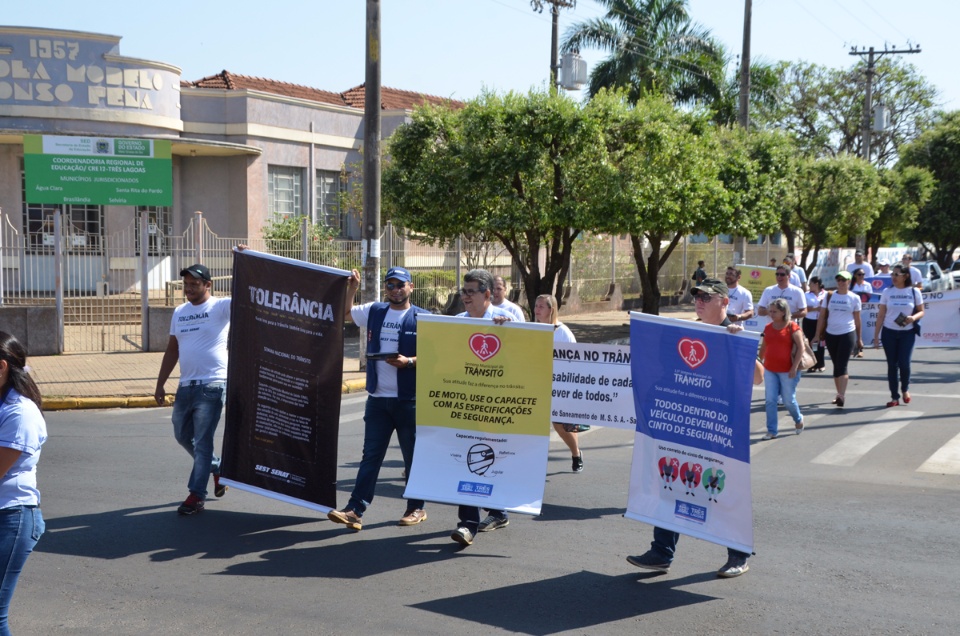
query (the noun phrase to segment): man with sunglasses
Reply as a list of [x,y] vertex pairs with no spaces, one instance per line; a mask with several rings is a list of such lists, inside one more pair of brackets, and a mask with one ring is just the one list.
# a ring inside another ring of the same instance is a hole
[[856,250],[854,262],[847,265],[846,270],[852,275],[858,269],[863,269],[865,277],[874,277],[874,271],[871,265],[864,260],[864,254],[862,250]]
[[[498,324],[512,320],[510,313],[493,305],[491,301],[495,278],[487,271],[482,269],[472,269],[463,276],[463,286],[460,291],[463,304],[466,310],[456,316],[492,320]],[[506,511],[487,509],[488,515],[481,523],[480,518],[480,508],[475,506],[460,505],[458,509],[458,526],[450,535],[452,540],[464,546],[471,545],[477,532],[487,532],[506,527],[510,523]]]
[[774,299],[781,298],[786,300],[790,309],[792,318],[798,321],[806,315],[807,309],[805,294],[801,288],[789,282],[791,270],[787,265],[779,265],[776,270],[777,283],[764,290],[757,305],[759,316],[768,316],[767,307]]
[[[387,272],[385,279],[385,301],[351,306],[360,282],[360,273],[354,269],[348,284],[345,318],[366,329],[367,375],[367,399],[364,416],[364,441],[361,461],[353,491],[346,508],[328,512],[328,518],[358,533],[362,527],[362,516],[373,499],[378,476],[392,436],[396,432],[405,467],[404,477],[409,476],[413,457],[416,434],[415,400],[416,394],[416,354],[417,316],[428,311],[411,304],[410,299],[414,286],[409,270],[395,266]],[[425,521],[424,500],[407,500],[406,511],[397,525],[412,526]]]

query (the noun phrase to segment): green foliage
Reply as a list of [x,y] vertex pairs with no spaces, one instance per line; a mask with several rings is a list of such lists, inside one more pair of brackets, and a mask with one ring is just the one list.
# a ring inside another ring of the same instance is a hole
[[[278,217],[268,220],[262,230],[268,252],[298,259],[302,256],[302,245],[303,217],[290,216],[282,218]],[[308,262],[334,266],[349,269],[358,265],[344,261],[339,252],[339,244],[334,240],[339,231],[306,220],[306,228],[308,240]]]
[[458,286],[455,270],[412,270],[411,274],[413,279],[414,289],[411,295],[411,302],[420,307],[434,311],[441,309],[445,304],[448,294],[453,293]]
[[937,182],[927,202],[921,208],[911,236],[931,247],[942,268],[950,264],[953,252],[960,246],[960,111],[954,111],[944,115],[931,129],[925,132],[914,142],[903,149],[900,165],[927,169]]

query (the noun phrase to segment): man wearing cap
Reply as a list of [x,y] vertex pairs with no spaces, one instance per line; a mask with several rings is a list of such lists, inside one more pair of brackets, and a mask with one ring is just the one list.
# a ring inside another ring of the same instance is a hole
[[174,310],[168,344],[160,367],[155,394],[156,403],[163,405],[165,398],[165,383],[179,360],[181,374],[172,415],[175,439],[194,459],[192,472],[188,481],[189,496],[178,508],[179,515],[190,515],[201,512],[204,508],[210,474],[214,474],[214,494],[222,498],[227,488],[219,483],[220,459],[214,453],[214,438],[224,404],[227,375],[227,340],[229,328],[231,299],[211,296],[212,282],[209,269],[201,264],[195,264],[180,271],[186,302]]
[[738,324],[753,317],[754,315],[754,309],[751,292],[747,289],[739,284],[741,276],[741,270],[732,265],[726,268],[724,280],[728,289],[728,293],[729,303],[727,307],[727,316],[730,321]]
[[797,264],[794,254],[788,253],[785,257],[783,263],[789,267],[791,272],[790,283],[801,288],[805,293],[807,290],[807,278],[805,270]]
[[759,316],[768,316],[767,307],[775,298],[783,298],[787,301],[793,319],[799,320],[806,314],[807,308],[804,291],[800,288],[789,283],[790,269],[787,265],[779,265],[776,270],[777,283],[764,290],[757,305]]
[[[727,316],[729,312],[728,301],[728,285],[716,279],[708,278],[690,291],[695,300],[695,309],[698,317],[705,324],[725,326],[733,332],[742,330],[741,326],[732,326]],[[645,554],[637,556],[628,556],[626,560],[634,566],[662,573],[668,572],[674,558],[680,533],[654,526],[652,546]],[[741,575],[749,570],[747,562],[750,554],[727,547],[728,555],[727,561],[717,572],[717,576],[723,578],[733,578]],[[749,421],[745,424],[749,429]]]
[[[393,267],[385,274],[386,302],[376,302],[353,306],[352,302],[360,283],[360,273],[354,269],[348,283],[345,319],[352,320],[362,329],[366,328],[366,388],[368,392],[364,415],[364,440],[361,460],[353,491],[345,508],[328,512],[328,518],[356,532],[362,529],[362,516],[373,500],[377,479],[392,436],[396,432],[405,467],[404,478],[410,475],[416,436],[416,417],[415,413],[417,316],[428,311],[412,304],[410,299],[414,286],[409,271],[401,267]],[[397,525],[408,526],[419,524],[427,519],[423,500],[407,500],[406,510]]]
[[885,259],[878,260],[878,265],[879,271],[875,275],[891,276],[890,267],[889,261]]
[[864,260],[864,255],[862,250],[856,250],[855,255],[855,261],[846,266],[846,270],[852,274],[859,268],[864,270],[865,277],[870,277],[874,276],[874,271],[871,265]]
[[496,276],[494,279],[494,286],[492,290],[491,305],[504,310],[511,314],[513,321],[518,322],[526,322],[524,313],[521,307],[506,298],[506,284],[502,276]]
[[912,266],[913,259],[912,254],[906,253],[901,257],[901,261],[905,266],[909,267],[911,282],[912,286],[916,287],[922,291],[923,285],[923,277],[919,269],[919,268]]

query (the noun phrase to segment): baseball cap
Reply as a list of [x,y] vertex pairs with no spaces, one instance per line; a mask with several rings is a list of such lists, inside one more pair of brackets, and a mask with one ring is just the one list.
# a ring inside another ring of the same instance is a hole
[[181,277],[189,275],[197,279],[207,281],[211,281],[211,276],[208,268],[201,264],[195,264],[180,271],[180,275]]
[[400,267],[393,267],[387,271],[384,280],[394,279],[405,282],[412,282],[412,277],[407,269]]
[[852,280],[852,276],[850,272],[846,271],[838,271],[835,277],[835,279],[839,279]]
[[881,259],[878,261],[878,265],[883,266],[889,266],[889,261],[885,259]]
[[729,290],[726,283],[715,278],[707,278],[699,285],[691,289],[691,294],[695,296],[700,293],[713,294],[718,294],[724,297],[729,297]]
[[862,250],[856,250],[855,253],[855,255],[860,255],[862,256],[864,254]]

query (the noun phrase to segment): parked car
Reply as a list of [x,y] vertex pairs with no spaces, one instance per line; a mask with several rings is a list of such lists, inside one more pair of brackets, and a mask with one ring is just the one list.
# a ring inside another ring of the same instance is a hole
[[948,272],[952,277],[955,289],[960,288],[960,258],[959,260],[954,261]]
[[944,273],[937,262],[933,261],[923,261],[919,262],[914,262],[912,265],[920,270],[923,281],[922,292],[939,292],[952,290],[954,287],[954,280],[952,275]]

